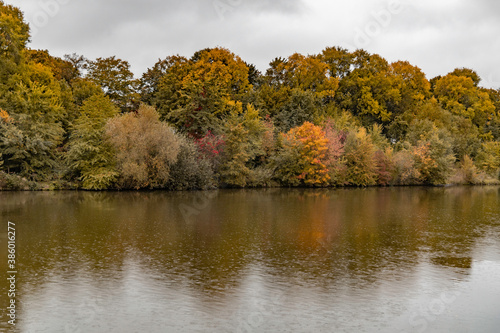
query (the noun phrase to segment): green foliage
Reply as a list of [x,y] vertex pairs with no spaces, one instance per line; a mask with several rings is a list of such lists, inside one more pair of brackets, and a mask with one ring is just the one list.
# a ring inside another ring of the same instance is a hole
[[135,80],[132,72],[130,69],[130,64],[126,61],[117,58],[113,56],[108,58],[98,58],[94,61],[88,61],[86,68],[88,70],[87,77],[102,88],[103,92],[124,112],[132,110],[136,107],[138,96],[136,92],[137,81]]
[[274,119],[276,126],[281,132],[287,132],[294,127],[298,127],[307,122],[314,122],[317,117],[318,119],[319,105],[319,101],[313,93],[308,91],[303,91],[296,89],[290,90],[290,95],[287,101],[279,109]]
[[112,146],[104,139],[104,129],[107,121],[117,115],[119,111],[108,97],[102,95],[95,95],[86,100],[80,108],[80,115],[73,124],[72,132],[67,149],[66,159],[71,171],[77,177],[82,181],[83,188],[91,190],[100,190],[109,188],[118,178],[118,173],[115,167],[115,153]]
[[266,130],[264,122],[261,119],[257,111],[252,105],[248,105],[244,113],[242,110],[242,104],[236,103],[231,113],[226,120],[223,126],[222,131],[225,141],[224,160],[220,168],[220,174],[222,182],[230,186],[245,187],[250,179],[252,171],[249,164],[259,156],[264,155],[263,145],[263,141]]
[[482,170],[486,171],[489,174],[493,176],[497,176],[500,169],[500,142],[497,141],[493,142],[487,142],[483,143],[478,156],[477,161],[478,159],[478,164]]
[[347,170],[346,175],[346,183],[358,186],[371,186],[376,184],[377,180],[377,171],[376,148],[371,137],[367,132],[365,128],[361,128],[358,130],[348,134],[345,144],[345,154],[344,156]]

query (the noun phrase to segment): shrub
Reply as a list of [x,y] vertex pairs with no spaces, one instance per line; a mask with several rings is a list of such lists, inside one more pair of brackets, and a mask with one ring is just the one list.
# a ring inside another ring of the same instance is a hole
[[171,166],[170,173],[170,178],[166,187],[171,190],[193,190],[214,188],[216,185],[215,173],[213,160],[209,159],[204,153],[199,151],[199,146],[190,138],[183,136],[179,137],[180,148],[176,163]]
[[145,188],[152,189],[164,187],[170,178],[170,168],[177,160],[180,148],[180,139],[169,125],[160,121],[159,115],[153,107],[142,105],[136,113],[128,113],[110,120],[106,126],[106,134],[109,141],[113,146],[117,154],[117,168],[120,174],[118,185],[122,188],[131,188],[138,189]]
[[376,184],[377,176],[377,163],[375,157],[375,147],[370,136],[367,133],[365,128],[361,128],[356,131],[348,134],[345,145],[346,172],[346,181],[348,184],[360,186],[370,186]]
[[302,126],[292,129],[287,133],[281,135],[281,148],[276,159],[278,172],[277,175],[280,181],[285,184],[295,186],[299,185],[318,186],[322,186],[327,185],[330,178],[328,174],[328,169],[326,164],[327,160],[328,141],[325,136],[325,132],[320,127],[316,126],[306,121]]

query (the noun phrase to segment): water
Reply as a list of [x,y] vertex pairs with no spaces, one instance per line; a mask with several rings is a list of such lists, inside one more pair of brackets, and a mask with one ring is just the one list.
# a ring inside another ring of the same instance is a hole
[[[93,332],[480,332],[499,332],[500,322],[500,187],[459,187],[455,188],[407,188],[308,190],[285,189],[171,193],[91,193],[69,192],[39,193],[0,193],[0,234],[7,232],[7,221],[15,222],[17,255],[16,329],[7,324],[8,281],[2,277],[0,332]],[[0,239],[0,273],[7,276],[7,238]]]

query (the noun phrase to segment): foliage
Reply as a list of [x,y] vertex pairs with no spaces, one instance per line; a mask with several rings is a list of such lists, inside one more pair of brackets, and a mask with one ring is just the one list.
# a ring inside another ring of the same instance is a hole
[[347,170],[346,175],[346,183],[358,186],[371,186],[376,184],[377,180],[377,171],[376,148],[371,137],[367,132],[365,128],[361,128],[356,131],[350,132],[345,143],[345,161]]
[[45,50],[28,49],[29,29],[19,8],[0,2],[0,187],[24,189],[71,187],[73,182],[86,189],[132,188],[200,189],[222,186],[353,186],[431,184],[488,184],[498,182],[500,171],[500,90],[480,88],[481,77],[472,69],[460,68],[428,80],[420,68],[406,61],[389,62],[379,55],[362,50],[349,51],[340,47],[328,47],[317,54],[303,55],[298,53],[272,60],[264,74],[229,50],[219,47],[199,50],[189,58],[177,55],[161,59],[136,80],[127,61],[114,56],[92,60],[75,54],[57,58]]
[[247,184],[252,172],[250,168],[250,163],[258,157],[264,154],[263,147],[263,141],[266,129],[264,124],[257,111],[252,105],[248,105],[243,113],[242,104],[235,104],[233,110],[227,119],[222,129],[225,140],[225,145],[224,158],[220,170],[221,181],[230,186],[245,187]]
[[73,124],[72,133],[68,144],[66,158],[68,164],[75,177],[81,180],[84,189],[95,190],[100,190],[109,188],[118,178],[118,173],[115,167],[115,153],[111,145],[104,139],[104,129],[107,121],[117,115],[119,111],[108,97],[102,95],[94,95],[84,102],[80,109],[80,115]]
[[325,132],[320,127],[316,126],[309,122],[305,122],[302,126],[291,129],[287,134],[281,134],[281,143],[275,160],[278,164],[277,178],[286,185],[296,186],[300,185],[315,186],[325,186],[328,182],[330,178],[328,174],[327,161],[328,141],[325,136]]
[[174,60],[160,80],[155,101],[163,117],[174,124],[180,130],[196,137],[202,137],[209,131],[217,128],[222,118],[229,114],[234,103],[252,88],[249,82],[249,68],[240,58],[226,49],[220,48],[201,50],[194,54],[190,61],[180,57]]
[[86,65],[87,72],[87,78],[91,80],[102,88],[103,92],[123,111],[129,111],[135,108],[138,97],[135,91],[136,89],[137,81],[132,77],[134,76],[130,68],[130,64],[126,61],[113,56],[106,58],[98,58],[93,61],[88,61]]
[[119,188],[148,189],[163,188],[170,178],[170,167],[176,163],[181,144],[179,138],[168,124],[161,122],[158,113],[153,107],[142,105],[136,113],[128,113],[114,118],[108,121],[105,130],[108,139],[116,151],[117,166],[120,176],[118,182]]
[[483,143],[478,156],[478,163],[481,168],[488,173],[493,176],[497,175],[500,169],[500,142],[496,141],[497,142],[487,142]]
[[216,185],[215,165],[211,157],[218,154],[210,155],[205,155],[205,153],[199,150],[199,147],[192,139],[185,136],[179,136],[180,147],[176,162],[170,167],[170,176],[166,186],[169,190],[194,190],[214,188]]

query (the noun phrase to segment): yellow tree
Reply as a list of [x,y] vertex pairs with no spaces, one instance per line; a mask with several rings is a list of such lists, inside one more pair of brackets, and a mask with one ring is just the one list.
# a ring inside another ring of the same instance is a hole
[[276,70],[284,74],[284,84],[292,88],[297,88],[303,90],[307,90],[315,93],[318,97],[322,98],[326,97],[333,98],[338,87],[338,79],[329,75],[329,66],[323,62],[320,56],[306,56],[296,53],[289,57],[286,61],[280,62]]
[[489,97],[488,93],[478,88],[472,78],[468,76],[458,76],[454,74],[449,74],[437,80],[435,87],[434,93],[443,108],[455,114],[472,120],[480,129],[487,126],[488,119],[491,119],[495,114],[495,106]]
[[394,106],[401,102],[401,93],[398,86],[397,81],[392,73],[386,60],[377,54],[372,55],[365,51],[361,50],[357,50],[353,55],[353,70],[345,77],[342,80],[335,98],[339,106],[350,111],[355,115],[362,117],[367,125],[375,122],[390,122],[394,116],[393,112]]
[[412,65],[407,61],[400,61],[392,63],[389,67],[389,72],[394,79],[396,86],[400,92],[401,96],[400,102],[392,106],[391,111],[395,115],[400,114],[408,110],[415,110],[418,105],[430,96],[430,90],[431,86],[425,75],[420,68]]
[[181,130],[189,133],[197,137],[201,137],[209,131],[217,127],[223,117],[228,114],[231,109],[231,103],[240,100],[252,87],[249,82],[249,68],[242,59],[224,48],[214,48],[196,52],[188,62],[181,59],[167,69],[165,74],[160,81],[156,101],[158,107],[162,116],[174,124]]

